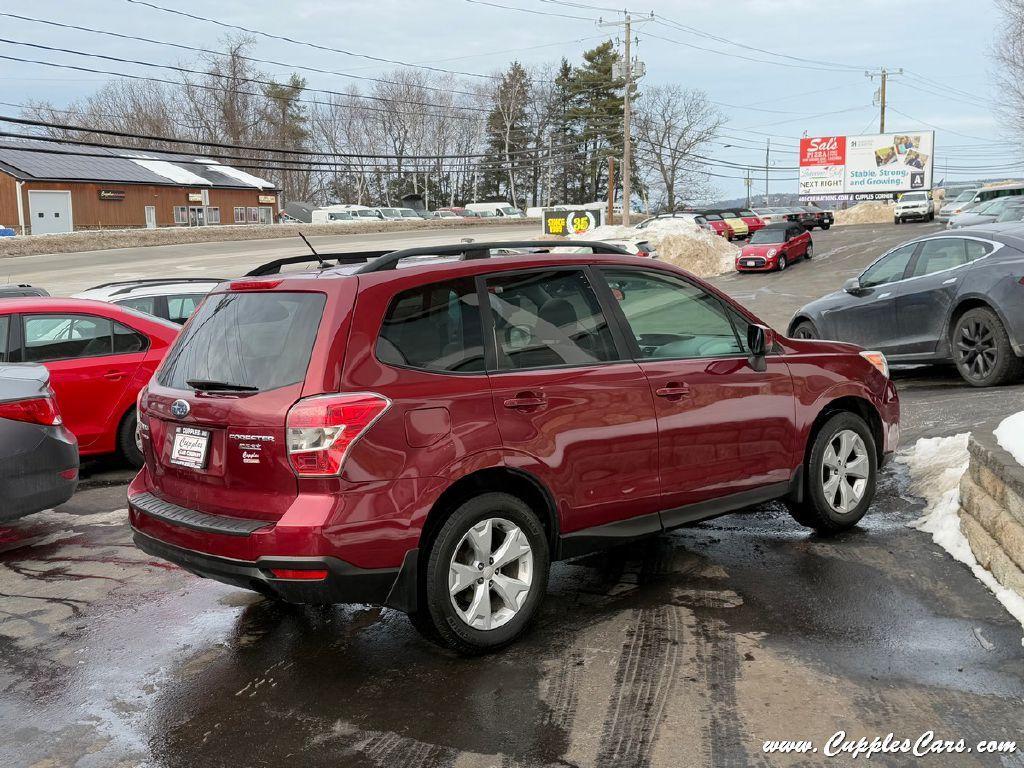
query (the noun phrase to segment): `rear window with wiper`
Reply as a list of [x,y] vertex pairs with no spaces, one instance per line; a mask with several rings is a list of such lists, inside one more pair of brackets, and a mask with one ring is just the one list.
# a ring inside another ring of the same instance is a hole
[[201,388],[211,391],[263,391],[303,382],[326,301],[325,294],[276,291],[211,294],[197,311],[168,354],[156,378],[160,385],[177,389]]

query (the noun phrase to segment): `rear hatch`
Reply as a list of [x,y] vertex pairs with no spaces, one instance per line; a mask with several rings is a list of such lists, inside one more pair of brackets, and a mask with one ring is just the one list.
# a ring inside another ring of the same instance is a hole
[[[289,408],[303,396],[324,391],[324,373],[314,377],[312,368],[322,368],[330,354],[317,354],[316,349],[343,344],[346,328],[340,327],[336,309],[332,313],[325,292],[278,290],[249,290],[211,294],[189,322],[142,397],[143,424],[148,424],[149,440],[144,446],[154,492],[160,499],[203,512],[270,521],[280,519],[298,493],[297,478],[290,465],[286,445],[286,421]],[[332,296],[332,302],[345,301],[351,306],[352,286],[342,299]],[[316,384],[306,385],[307,368]]]

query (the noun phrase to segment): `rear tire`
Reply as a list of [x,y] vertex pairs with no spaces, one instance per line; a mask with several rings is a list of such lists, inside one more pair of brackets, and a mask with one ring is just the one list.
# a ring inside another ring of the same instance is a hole
[[[500,649],[518,638],[533,619],[546,592],[550,559],[547,535],[537,516],[527,504],[517,497],[503,493],[486,493],[465,502],[448,518],[430,545],[422,594],[425,598],[416,615],[410,617],[413,624],[427,639],[449,647],[464,655],[475,655]],[[495,569],[503,552],[520,554]],[[473,569],[480,573],[479,578],[473,580]]]
[[117,452],[125,462],[135,469],[141,468],[144,463],[144,456],[136,441],[137,419],[137,413],[134,407],[122,418],[117,435]]
[[812,260],[814,251],[813,242],[812,243],[808,243],[808,245],[804,256],[806,260]]
[[821,227],[822,230],[826,230],[830,229],[831,225],[832,224],[823,224]]
[[829,418],[817,433],[805,466],[803,502],[787,502],[794,520],[823,534],[832,534],[851,528],[863,518],[875,495],[878,469],[875,443],[870,430],[862,418],[850,412],[840,412]]
[[998,386],[1020,378],[1024,371],[1024,361],[1016,356],[1002,322],[993,310],[986,307],[981,307],[967,311],[957,322],[950,338],[951,352],[960,374],[965,381],[974,387],[985,387]]

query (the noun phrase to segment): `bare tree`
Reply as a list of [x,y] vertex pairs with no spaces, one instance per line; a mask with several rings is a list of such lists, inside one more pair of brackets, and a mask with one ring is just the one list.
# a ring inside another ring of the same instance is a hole
[[996,67],[994,75],[1000,94],[1000,99],[997,107],[1004,115],[1007,124],[1013,126],[1016,131],[1015,141],[1024,145],[1024,134],[1020,131],[1024,123],[1024,0],[996,0],[996,4],[1002,14],[1003,22],[1000,26],[993,48],[992,54]]
[[701,171],[702,166],[696,157],[718,134],[724,119],[703,91],[683,88],[677,85],[663,85],[648,88],[638,101],[634,123],[642,172],[649,177],[651,186],[660,191],[663,205],[670,210],[675,208],[681,198],[692,199],[699,197],[707,183],[707,174]]

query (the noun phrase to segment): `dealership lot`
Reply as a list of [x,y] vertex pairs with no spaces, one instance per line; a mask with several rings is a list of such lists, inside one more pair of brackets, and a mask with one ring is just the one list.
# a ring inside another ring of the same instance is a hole
[[[208,765],[213,754],[225,765],[437,765],[742,765],[762,762],[761,743],[770,739],[812,739],[819,744],[841,728],[856,736],[884,735],[898,726],[908,738],[933,728],[941,738],[1017,739],[1024,682],[1020,628],[972,576],[905,523],[919,514],[920,504],[906,497],[899,465],[886,470],[874,509],[859,529],[831,540],[810,535],[775,504],[555,567],[540,622],[524,641],[496,656],[463,660],[423,642],[398,612],[367,607],[320,609],[278,606],[252,594],[194,578],[133,548],[126,524],[124,487],[96,482],[63,507],[0,530],[0,638],[5,664],[0,673],[0,717],[16,726],[0,744],[0,764]],[[805,302],[835,288],[884,250],[933,226],[864,225],[814,233],[816,258],[778,274],[725,276],[714,282],[778,328]],[[953,373],[926,368],[900,372],[905,441],[968,430],[989,416],[1014,410],[1024,386],[973,392]],[[234,274],[253,262],[252,254],[222,251],[212,268]],[[959,765],[998,765],[980,756],[961,756]],[[118,269],[150,269],[127,259]],[[1019,753],[1002,762],[1021,765]]]

